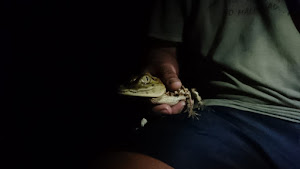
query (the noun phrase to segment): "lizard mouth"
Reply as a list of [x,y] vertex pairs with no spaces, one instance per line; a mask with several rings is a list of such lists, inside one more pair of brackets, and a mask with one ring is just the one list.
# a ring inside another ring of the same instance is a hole
[[149,88],[141,89],[126,89],[122,88],[119,90],[119,94],[131,96],[148,97],[159,97],[163,95],[166,91],[164,90],[155,90],[155,88],[153,87],[147,87]]

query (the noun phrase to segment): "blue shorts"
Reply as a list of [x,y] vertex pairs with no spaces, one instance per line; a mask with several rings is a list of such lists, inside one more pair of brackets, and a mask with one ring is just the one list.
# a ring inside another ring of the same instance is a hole
[[267,116],[220,106],[213,106],[199,112],[199,119],[187,118],[186,114],[167,116],[151,121],[142,128],[137,137],[131,150],[151,156],[160,160],[168,164],[177,169],[197,169],[201,168],[208,169],[224,168],[251,169],[273,169],[277,168],[284,169],[300,169],[300,124],[274,118]]

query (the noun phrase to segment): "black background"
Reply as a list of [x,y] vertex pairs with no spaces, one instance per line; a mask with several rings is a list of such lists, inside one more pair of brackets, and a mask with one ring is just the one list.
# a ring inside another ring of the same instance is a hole
[[1,29],[1,42],[2,50],[1,63],[3,70],[1,74],[4,86],[5,100],[10,102],[4,102],[9,109],[3,112],[1,136],[3,161],[7,164],[6,168],[84,168],[102,152],[112,149],[117,145],[122,145],[140,121],[137,109],[130,106],[124,99],[119,97],[116,93],[117,86],[132,74],[138,71],[140,63],[139,58],[144,54],[145,35],[147,24],[150,1],[87,1],[28,1],[1,2],[3,27]]

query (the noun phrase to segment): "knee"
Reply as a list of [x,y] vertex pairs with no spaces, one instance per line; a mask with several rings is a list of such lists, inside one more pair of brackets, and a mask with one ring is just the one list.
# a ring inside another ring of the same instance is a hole
[[174,168],[170,166],[163,162],[159,160],[146,155],[130,152],[115,152],[111,153],[108,153],[99,157],[99,159],[95,161],[92,165],[91,169],[103,169],[101,168],[110,169],[142,169],[140,168],[147,169],[172,169]]

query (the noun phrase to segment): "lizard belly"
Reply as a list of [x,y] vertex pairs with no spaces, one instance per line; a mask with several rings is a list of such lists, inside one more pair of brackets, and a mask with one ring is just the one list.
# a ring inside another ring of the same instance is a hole
[[178,102],[182,100],[186,100],[186,97],[184,96],[169,96],[165,94],[161,96],[156,98],[152,98],[150,101],[154,104],[168,104],[172,106],[173,105],[177,104]]

